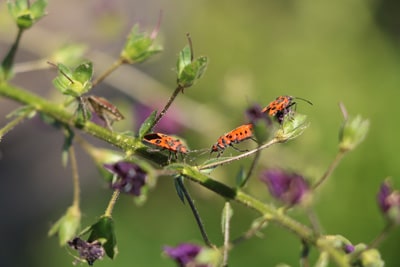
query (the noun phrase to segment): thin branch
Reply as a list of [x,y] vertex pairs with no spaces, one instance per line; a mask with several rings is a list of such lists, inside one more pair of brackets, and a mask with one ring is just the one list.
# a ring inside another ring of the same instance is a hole
[[78,168],[75,151],[74,147],[71,145],[69,148],[69,154],[71,162],[72,173],[73,181],[73,206],[79,208],[80,202],[80,184]]
[[269,147],[273,145],[278,143],[282,143],[283,142],[276,138],[273,138],[273,139],[266,143],[254,149],[234,157],[229,158],[225,160],[222,160],[217,162],[199,166],[199,170],[202,170],[214,168],[218,166],[231,163],[234,161],[236,161],[247,157],[252,155],[253,154],[258,152],[259,151]]
[[117,60],[106,70],[92,82],[92,87],[94,87],[100,83],[113,72],[119,67],[125,63],[125,61],[121,58],[120,58]]
[[112,217],[113,208],[114,208],[120,194],[120,192],[117,188],[116,191],[115,189],[111,198],[104,214],[105,217]]
[[346,151],[340,150],[339,150],[335,158],[326,171],[323,175],[313,186],[313,190],[317,189],[322,183],[326,181],[329,176],[330,176],[337,166],[346,153]]

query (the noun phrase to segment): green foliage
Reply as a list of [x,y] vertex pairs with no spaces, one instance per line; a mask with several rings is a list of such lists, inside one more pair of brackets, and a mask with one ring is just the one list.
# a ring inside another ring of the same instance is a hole
[[157,115],[157,111],[153,111],[149,116],[142,124],[139,129],[138,133],[138,137],[139,139],[143,139],[144,135],[146,135],[151,129],[153,125]]
[[202,77],[206,70],[208,63],[208,58],[204,56],[198,57],[200,58],[193,59],[193,53],[190,46],[185,46],[181,51],[178,58],[177,65],[177,79],[178,85],[182,88],[187,88],[193,85]]
[[142,62],[148,59],[152,56],[162,51],[162,46],[154,44],[154,37],[147,34],[147,33],[139,31],[139,25],[134,25],[131,30],[124,47],[121,52],[120,56],[124,63],[129,63],[129,64]]
[[23,29],[29,29],[32,25],[46,14],[45,9],[47,6],[47,0],[38,0],[29,6],[28,0],[16,0],[15,2],[11,1],[8,1],[8,8],[9,12],[17,24],[18,28]]
[[60,63],[57,65],[59,72],[57,77],[53,81],[54,86],[62,93],[69,96],[75,97],[79,97],[90,90],[92,86],[91,81],[93,74],[93,66],[91,62],[84,62],[76,67],[73,71],[62,63]]
[[66,245],[68,241],[74,238],[76,234],[80,227],[81,214],[79,208],[74,205],[68,208],[66,212],[52,227],[47,234],[50,236],[57,234],[59,238],[59,242],[60,246]]
[[308,129],[309,123],[307,120],[307,116],[302,114],[297,113],[292,116],[287,116],[283,122],[282,126],[275,134],[275,138],[276,138],[281,142],[285,142],[292,139],[296,138],[302,134],[307,127]]
[[100,241],[102,243],[106,253],[109,258],[113,259],[116,255],[118,251],[116,239],[114,222],[112,218],[107,216],[102,216],[97,222],[90,226],[90,229],[88,230],[90,233],[88,240],[88,242],[92,242],[96,240]]
[[359,115],[353,118],[351,117],[345,120],[340,130],[339,135],[339,139],[340,143],[339,146],[340,150],[344,151],[348,151],[352,150],[360,144],[365,138],[368,132],[369,128],[369,120],[362,119]]

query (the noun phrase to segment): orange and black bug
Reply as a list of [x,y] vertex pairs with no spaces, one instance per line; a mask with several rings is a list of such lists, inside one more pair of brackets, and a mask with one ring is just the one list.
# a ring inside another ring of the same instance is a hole
[[146,134],[143,138],[143,143],[151,145],[156,147],[156,148],[168,150],[170,153],[169,161],[173,155],[174,156],[176,160],[178,154],[184,155],[188,153],[188,149],[180,140],[165,134],[159,133],[148,133],[150,134]]
[[304,101],[312,105],[312,103],[308,100],[302,98],[296,97],[294,97],[286,95],[287,96],[280,96],[270,103],[260,112],[265,113],[266,113],[270,116],[274,117],[279,121],[277,122],[281,123],[286,115],[291,112],[291,107],[296,105],[295,99],[299,99]]
[[118,121],[124,119],[124,117],[121,113],[117,108],[117,107],[112,104],[107,100],[104,98],[92,95],[88,96],[82,97],[82,100],[87,107],[88,107],[90,111],[96,114],[105,122],[108,129],[112,130],[112,128],[111,127],[114,121]]
[[218,158],[228,146],[230,146],[239,151],[244,152],[233,146],[233,144],[236,144],[248,139],[253,139],[254,141],[253,134],[253,125],[252,123],[248,123],[240,126],[229,132],[219,137],[216,143],[212,146],[211,151],[211,153],[216,152],[218,152]]

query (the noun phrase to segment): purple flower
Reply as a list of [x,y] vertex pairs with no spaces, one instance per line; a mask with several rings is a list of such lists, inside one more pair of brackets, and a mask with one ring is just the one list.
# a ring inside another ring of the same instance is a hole
[[79,252],[79,258],[87,261],[89,265],[93,265],[94,262],[99,259],[102,259],[105,253],[105,251],[101,243],[97,240],[90,242],[85,241],[78,237],[77,237],[72,240],[68,241],[68,245]]
[[396,191],[393,191],[393,190],[388,180],[385,180],[382,184],[379,191],[377,195],[377,201],[380,208],[383,213],[388,216],[390,220],[392,220],[399,225],[400,221],[400,192]]
[[111,184],[111,188],[120,190],[122,192],[132,194],[138,197],[141,193],[141,188],[145,185],[146,181],[146,176],[147,174],[141,167],[134,163],[126,161],[122,161],[112,164],[104,164],[105,168],[112,173],[118,176],[118,179]]
[[345,244],[343,248],[344,250],[347,254],[348,254],[352,253],[355,249],[356,248],[352,245],[348,244],[346,246]]
[[272,123],[270,117],[264,112],[262,112],[262,108],[258,105],[256,104],[246,109],[246,115],[251,123],[255,124],[256,123],[260,120],[265,120],[268,126],[269,125]]
[[202,249],[202,247],[194,244],[187,243],[183,243],[175,247],[171,247],[167,246],[163,249],[166,254],[177,262],[178,266],[183,267],[191,266],[192,267],[208,267],[208,265],[200,264],[196,263],[195,259]]
[[287,173],[281,170],[277,169],[271,169],[262,173],[261,179],[267,185],[271,195],[275,198],[289,205],[294,205],[300,203],[303,197],[309,190],[309,186],[305,179],[301,176],[295,173]]

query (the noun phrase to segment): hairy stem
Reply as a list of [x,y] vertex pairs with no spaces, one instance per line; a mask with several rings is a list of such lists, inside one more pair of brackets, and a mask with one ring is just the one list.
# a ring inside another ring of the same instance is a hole
[[104,216],[105,217],[112,217],[113,208],[114,208],[120,194],[120,192],[117,188],[113,193],[108,205],[105,211]]
[[231,163],[234,161],[236,161],[247,157],[261,150],[269,147],[275,144],[283,142],[276,138],[273,138],[273,139],[266,143],[254,149],[247,152],[241,154],[237,156],[228,158],[226,160],[222,160],[217,162],[204,165],[200,166],[199,167],[200,170],[210,169],[226,164]]
[[71,145],[69,148],[69,152],[71,163],[72,172],[73,184],[73,206],[79,208],[80,202],[80,185],[78,169],[75,151],[74,147]]
[[36,110],[54,119],[63,124],[80,129],[89,134],[116,146],[128,153],[131,153],[137,149],[146,147],[134,137],[110,131],[89,121],[83,122],[79,120],[71,113],[65,110],[63,106],[52,103],[37,95],[22,89],[4,83],[0,83],[0,95],[16,101],[25,105],[30,106]]

